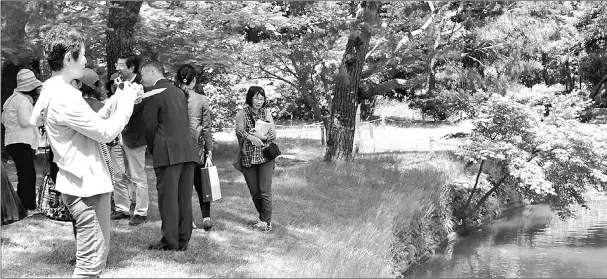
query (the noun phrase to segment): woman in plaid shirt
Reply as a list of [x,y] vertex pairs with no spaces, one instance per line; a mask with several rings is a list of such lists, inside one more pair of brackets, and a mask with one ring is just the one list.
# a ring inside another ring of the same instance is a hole
[[[240,157],[243,175],[248,186],[255,206],[259,214],[259,221],[252,225],[255,228],[267,232],[272,230],[271,219],[272,210],[271,187],[275,164],[275,160],[269,160],[263,156],[262,150],[269,145],[272,141],[276,139],[276,133],[274,123],[270,112],[265,108],[266,100],[265,91],[260,86],[251,86],[248,91],[246,97],[246,107],[238,111],[235,117],[236,129],[236,133],[240,146],[242,147]],[[272,124],[268,134],[262,135],[255,131],[255,123],[258,119]]]

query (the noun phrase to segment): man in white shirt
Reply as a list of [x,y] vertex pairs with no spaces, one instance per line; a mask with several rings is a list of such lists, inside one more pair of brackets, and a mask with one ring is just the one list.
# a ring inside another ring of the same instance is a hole
[[[112,140],[121,132],[131,115],[135,101],[142,93],[142,86],[129,83],[125,83],[124,89],[116,92],[96,114],[82,97],[82,93],[69,84],[72,80],[81,78],[86,62],[83,36],[64,23],[52,28],[47,34],[44,41],[44,53],[54,76],[43,84],[44,107],[39,111],[44,111],[44,120],[49,141],[55,155],[54,159],[59,168],[56,184],[56,190],[62,193],[63,202],[68,206],[76,221],[77,235],[76,265],[72,277],[98,277],[105,267],[109,250],[110,226],[110,195],[113,190],[110,174],[103,156],[100,143],[106,143]],[[32,120],[39,116],[33,115]]]

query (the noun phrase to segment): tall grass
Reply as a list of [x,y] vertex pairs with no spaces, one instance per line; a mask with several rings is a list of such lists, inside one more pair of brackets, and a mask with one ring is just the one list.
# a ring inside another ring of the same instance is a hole
[[[440,191],[457,169],[456,165],[444,157],[432,158],[432,154],[405,154],[361,157],[353,162],[328,165],[317,161],[289,172],[289,176],[281,176],[277,182],[285,188],[277,189],[277,204],[288,196],[296,195],[298,199],[305,201],[315,201],[304,206],[285,206],[287,222],[300,224],[313,231],[318,231],[316,243],[296,252],[297,258],[307,259],[293,276],[298,277],[390,277],[395,276],[393,246],[396,240],[394,233],[405,229],[422,210],[437,202]],[[446,164],[429,164],[430,159],[446,162]]]
[[[410,227],[438,206],[442,189],[460,170],[458,165],[446,156],[420,152],[398,153],[379,155],[360,155],[352,162],[329,164],[320,161],[324,147],[314,140],[298,139],[279,139],[279,145],[288,158],[278,158],[273,186],[273,232],[267,233],[256,232],[246,224],[257,216],[242,175],[231,167],[237,147],[235,141],[219,142],[214,149],[215,164],[219,167],[223,198],[212,205],[212,214],[215,224],[213,232],[206,233],[201,230],[194,231],[189,250],[183,253],[147,251],[146,246],[160,238],[160,225],[155,187],[155,178],[149,157],[146,168],[150,190],[150,204],[149,221],[137,227],[129,227],[126,220],[112,221],[112,235],[108,267],[104,275],[108,277],[388,277],[395,277],[404,268],[402,264],[418,257],[427,237],[420,229]],[[68,262],[74,257],[74,243],[69,224],[33,218],[26,219],[2,228],[2,275],[8,277],[69,277],[72,269]],[[201,221],[198,199],[193,196],[193,209],[196,223]]]

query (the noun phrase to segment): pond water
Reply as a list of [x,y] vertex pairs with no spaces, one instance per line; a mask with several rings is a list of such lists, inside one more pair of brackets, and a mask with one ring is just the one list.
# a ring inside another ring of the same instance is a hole
[[500,277],[521,278],[540,277],[557,278],[592,277],[607,278],[607,199],[589,201],[589,209],[577,208],[578,218],[562,220],[545,205],[533,205],[523,209],[516,209],[485,226],[481,231],[460,239],[448,246],[444,252],[438,253],[429,261],[412,269],[405,277],[410,278],[439,278]]

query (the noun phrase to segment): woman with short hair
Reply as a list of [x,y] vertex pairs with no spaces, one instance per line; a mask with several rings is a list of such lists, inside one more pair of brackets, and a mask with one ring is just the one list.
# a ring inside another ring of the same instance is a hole
[[[239,150],[240,161],[244,177],[251,194],[255,207],[259,214],[259,220],[251,226],[262,231],[268,232],[272,230],[272,225],[271,221],[272,213],[272,201],[271,190],[272,178],[274,173],[275,163],[274,159],[266,159],[263,154],[263,149],[269,146],[272,141],[276,139],[276,135],[274,123],[270,112],[265,108],[266,104],[266,97],[264,89],[258,86],[251,86],[248,91],[246,97],[246,106],[242,109],[238,111],[235,117],[236,133],[241,149]],[[255,121],[261,120],[270,123],[271,127],[267,134],[263,135],[255,130]]]

